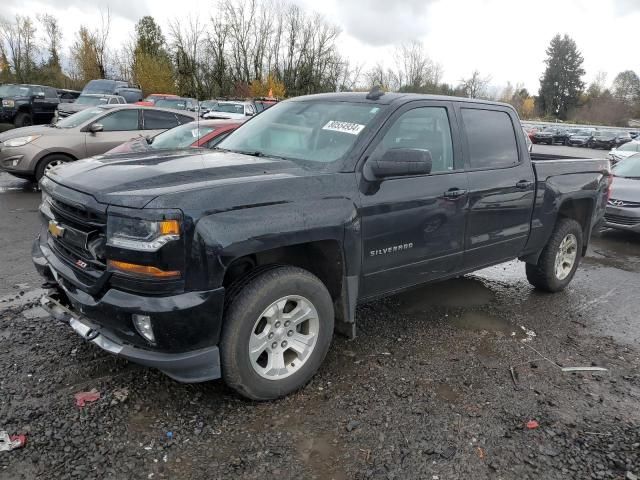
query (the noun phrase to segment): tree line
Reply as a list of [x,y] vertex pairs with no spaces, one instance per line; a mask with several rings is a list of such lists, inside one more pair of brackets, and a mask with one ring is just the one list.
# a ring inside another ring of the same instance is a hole
[[137,22],[131,39],[116,48],[111,47],[110,11],[102,12],[98,26],[82,26],[75,32],[68,52],[62,51],[63,36],[58,19],[52,15],[20,16],[10,19],[0,17],[0,82],[41,83],[59,87],[80,89],[89,80],[99,78],[119,78],[140,85],[145,93],[172,93],[202,99],[229,96],[265,96],[269,94],[280,97],[335,91],[365,90],[375,85],[393,91],[450,95],[501,100],[512,104],[524,119],[540,118],[621,125],[640,114],[640,78],[631,70],[619,73],[608,88],[605,74],[599,74],[590,86],[584,84],[583,57],[574,41],[566,35],[556,35],[549,44],[545,68],[537,95],[531,93],[520,83],[499,89],[491,86],[491,77],[476,70],[454,84],[443,82],[443,66],[430,58],[424,44],[418,41],[405,42],[397,46],[389,64],[380,62],[366,69],[362,63],[355,63],[341,54],[339,46],[340,29],[322,16],[281,0],[221,0],[209,18],[193,17],[171,20],[165,33],[152,16],[145,16]]

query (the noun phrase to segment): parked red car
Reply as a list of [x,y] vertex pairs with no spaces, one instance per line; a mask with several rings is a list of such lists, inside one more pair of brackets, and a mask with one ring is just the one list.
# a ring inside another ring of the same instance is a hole
[[142,101],[136,102],[136,105],[154,106],[156,101],[162,99],[174,98],[178,98],[178,95],[170,94],[159,94],[155,93],[149,95],[144,99]]
[[213,148],[231,132],[243,123],[242,121],[216,120],[200,120],[181,125],[159,134],[152,138],[141,137],[124,143],[106,152],[107,154],[141,152],[153,150],[169,149],[194,148]]

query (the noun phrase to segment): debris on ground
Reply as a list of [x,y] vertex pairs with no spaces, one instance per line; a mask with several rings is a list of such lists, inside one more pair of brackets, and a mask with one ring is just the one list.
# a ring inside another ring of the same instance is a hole
[[111,402],[111,405],[115,405],[119,403],[122,403],[128,399],[129,393],[129,389],[125,387],[123,388],[114,390],[112,394],[113,398]]
[[100,399],[100,393],[95,388],[90,391],[86,392],[79,392],[74,395],[76,406],[80,407],[84,407],[86,403],[92,403]]
[[535,420],[531,420],[526,423],[527,430],[528,429],[535,429],[539,427],[539,423]]
[[608,372],[608,369],[601,367],[563,367],[560,369],[564,372]]
[[0,431],[0,451],[10,451],[18,448],[22,448],[26,443],[26,435],[17,435],[9,436],[6,431]]

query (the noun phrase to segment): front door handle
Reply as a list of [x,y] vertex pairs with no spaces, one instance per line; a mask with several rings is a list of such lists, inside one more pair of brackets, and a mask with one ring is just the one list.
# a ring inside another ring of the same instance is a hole
[[444,197],[450,199],[457,199],[467,194],[467,190],[456,188],[452,188],[445,192],[444,193]]
[[525,190],[530,188],[532,187],[534,183],[530,181],[526,180],[520,180],[520,181],[516,183],[516,188]]

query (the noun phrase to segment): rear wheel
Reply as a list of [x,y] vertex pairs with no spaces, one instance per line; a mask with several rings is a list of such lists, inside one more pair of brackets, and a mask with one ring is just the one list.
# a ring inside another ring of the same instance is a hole
[[30,114],[25,112],[21,112],[16,115],[16,116],[14,120],[14,124],[16,128],[22,127],[29,126],[33,125],[33,120]]
[[581,225],[575,220],[567,218],[563,218],[558,221],[550,238],[539,258],[537,264],[526,264],[526,273],[529,283],[539,289],[551,292],[557,292],[564,289],[572,280],[579,264],[583,241]]
[[40,160],[37,166],[35,172],[35,176],[37,182],[47,173],[55,167],[72,160],[71,158],[65,155],[59,154],[52,154]]
[[316,372],[326,355],[332,339],[334,322],[334,312],[331,296],[322,282],[308,271],[294,267],[275,267],[257,275],[237,292],[230,292],[232,300],[226,311],[220,345],[223,378],[228,385],[245,397],[255,400],[271,400],[288,394],[304,386]]

